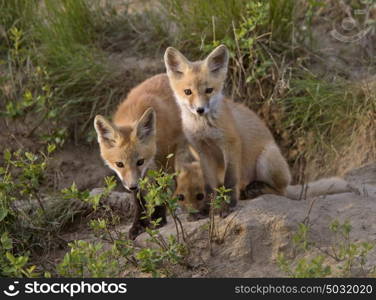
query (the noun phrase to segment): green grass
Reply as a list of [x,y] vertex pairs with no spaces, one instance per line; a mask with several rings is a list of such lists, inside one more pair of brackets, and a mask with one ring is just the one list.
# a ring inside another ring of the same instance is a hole
[[186,41],[195,47],[203,47],[203,45],[211,42],[224,39],[227,36],[231,36],[233,31],[233,27],[238,25],[242,18],[242,13],[246,7],[246,2],[233,0],[228,1],[224,0],[216,0],[206,1],[194,0],[190,1],[176,0],[170,0],[162,2],[168,13],[167,17],[177,26],[177,35],[180,40]]
[[[38,2],[15,1],[11,6],[8,1],[2,1],[2,6],[9,7],[2,12],[2,17],[8,21],[7,38],[9,42],[7,55],[9,80],[12,85],[13,94],[6,102],[13,102],[7,115],[19,116],[24,106],[20,101],[29,90],[36,99],[46,88],[52,91],[47,105],[41,109],[38,100],[34,101],[34,105],[27,106],[27,110],[31,110],[38,105],[40,124],[52,117],[57,119],[56,126],[63,124],[69,128],[73,122],[75,127],[85,131],[96,113],[108,114],[124,93],[122,71],[109,61],[109,51],[122,47],[123,51],[128,49],[130,45],[123,45],[125,40],[132,44],[132,53],[142,50],[159,49],[159,57],[165,46],[173,44],[185,51],[204,54],[220,43],[225,43],[234,57],[230,80],[233,89],[240,98],[250,96],[250,90],[270,69],[272,59],[262,46],[270,43],[270,32],[273,26],[279,28],[278,37],[289,35],[291,18],[292,0],[285,0],[281,2],[269,1],[255,1],[251,2],[218,0],[208,1],[188,1],[174,0],[162,1],[160,10],[138,12],[131,15],[127,13],[120,14],[110,7],[100,7],[99,1],[75,0],[67,0],[61,1],[45,0],[42,5]],[[16,28],[20,34],[18,45],[12,38],[12,33]],[[243,64],[242,70],[236,70],[235,65]],[[62,121],[69,115],[69,122]],[[240,82],[242,86],[235,86],[235,82]],[[54,114],[48,114],[49,110],[54,110]],[[241,89],[246,89],[242,96]],[[248,83],[251,87],[247,91]]]
[[296,1],[286,0],[280,1],[282,0],[270,0],[269,21],[270,26],[270,30],[272,34],[272,39],[276,40],[281,43],[285,43],[287,44],[291,43],[292,39],[292,28],[294,24],[293,22],[295,17],[294,13]]
[[357,116],[354,113],[359,104],[361,105],[360,101],[346,88],[345,83],[332,83],[316,78],[305,78],[301,79],[297,79],[291,82],[291,88],[289,92],[290,96],[285,97],[287,98],[281,100],[286,109],[287,118],[285,122],[293,127],[297,125],[298,129],[298,133],[303,134],[310,130],[314,130],[323,134],[329,134],[330,130],[334,129],[340,125],[344,125],[343,122],[354,122]]
[[49,75],[48,83],[56,89],[55,98],[55,105],[60,107],[73,118],[81,118],[85,120],[93,117],[93,110],[108,113],[102,110],[115,100],[114,96],[120,96],[117,92],[121,87],[116,85],[119,75],[116,70],[111,69],[106,60],[106,55],[97,45],[99,36],[96,31],[98,28],[97,24],[101,21],[101,16],[95,10],[95,3],[91,8],[85,0],[66,0],[62,2],[46,1],[46,6],[35,26],[36,34],[36,44],[40,44],[36,53],[37,64],[45,67]]
[[[181,0],[169,0],[161,2],[165,10],[166,19],[173,23],[176,28],[174,31],[175,35],[172,42],[192,51],[198,51],[202,54],[209,51],[212,46],[221,43],[226,43],[235,52],[239,46],[244,51],[244,46],[248,46],[252,45],[252,41],[256,36],[263,35],[267,36],[273,33],[273,39],[289,41],[290,38],[294,6],[295,2],[291,0],[271,0],[263,1],[257,0],[253,1],[219,0],[202,1],[198,0],[187,1]],[[248,42],[240,40],[246,37],[250,39]],[[240,44],[235,45],[236,38]]]
[[[105,22],[105,11],[100,9],[97,1],[91,2],[84,0],[68,0],[60,1],[44,0],[43,5],[29,2],[17,2],[17,6],[2,12],[11,27],[7,32],[8,47],[6,56],[8,73],[5,80],[11,83],[13,93],[5,100],[14,107],[22,107],[23,98],[25,93],[30,92],[36,100],[27,110],[34,110],[37,119],[53,121],[57,127],[65,126],[69,127],[74,123],[82,130],[86,130],[89,123],[96,113],[108,114],[124,92],[124,86],[121,79],[121,71],[109,62],[107,53],[102,49],[103,35],[105,31],[105,25],[111,22]],[[46,89],[52,91],[47,103],[43,103],[44,108],[40,107],[42,95]],[[34,14],[27,16],[21,11],[29,9],[29,4]],[[14,13],[21,4],[23,8],[18,15]],[[28,28],[21,26],[22,20],[27,21]],[[69,122],[64,121],[69,115]],[[18,34],[14,39],[14,32]],[[51,109],[56,112],[50,114]]]
[[10,1],[4,0],[0,0],[0,13],[1,25],[4,26],[4,31],[7,31],[14,26],[16,26],[25,30],[29,23],[33,16],[34,9],[38,0],[14,0]]
[[[282,118],[282,130],[290,141],[289,158],[292,164],[302,159],[311,167],[311,177],[321,176],[338,173],[343,158],[353,160],[358,157],[360,161],[375,150],[375,143],[362,134],[365,130],[375,131],[375,125],[372,121],[372,116],[376,111],[376,98],[372,88],[350,84],[345,81],[332,82],[306,74],[291,81],[289,93],[277,101],[284,112]],[[363,148],[360,153],[352,153],[348,158],[348,149],[357,144],[358,149]],[[332,163],[325,165],[324,161]]]

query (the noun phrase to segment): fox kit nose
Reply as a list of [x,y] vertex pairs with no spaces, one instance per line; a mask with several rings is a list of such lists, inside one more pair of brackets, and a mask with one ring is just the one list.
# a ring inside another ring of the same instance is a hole
[[200,115],[202,115],[205,111],[206,110],[202,107],[198,107],[196,110],[196,112]]
[[138,185],[131,185],[133,186],[129,186],[129,190],[133,192],[136,192],[138,189]]

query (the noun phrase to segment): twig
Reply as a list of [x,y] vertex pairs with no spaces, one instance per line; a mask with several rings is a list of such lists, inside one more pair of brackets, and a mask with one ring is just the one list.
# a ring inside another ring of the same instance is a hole
[[315,202],[316,202],[317,198],[316,196],[315,198],[311,198],[313,199],[311,200],[309,208],[307,212],[306,216],[303,221],[304,224],[307,225],[309,224],[309,219],[311,211]]
[[47,217],[47,214],[45,209],[42,203],[42,201],[39,196],[37,191],[35,190],[33,190],[33,193],[35,197],[36,198],[39,205],[43,212],[45,217]]
[[29,132],[26,137],[29,138],[35,131],[46,119],[48,115],[48,111],[46,111],[42,118],[39,121]]
[[227,224],[225,228],[224,233],[222,237],[221,241],[224,242],[227,232],[228,229],[232,223],[234,219],[238,214],[238,212],[236,212],[231,219]]

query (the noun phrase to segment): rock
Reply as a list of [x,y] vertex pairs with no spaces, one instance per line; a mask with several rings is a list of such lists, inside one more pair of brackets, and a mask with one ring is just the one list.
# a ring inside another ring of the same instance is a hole
[[352,170],[345,175],[345,179],[354,187],[359,190],[360,194],[366,197],[370,196],[372,197],[376,197],[376,163],[372,164],[356,169]]
[[[117,210],[120,214],[125,215],[131,218],[133,210],[132,207],[133,204],[128,193],[112,191],[109,195],[109,196],[103,199],[101,199],[102,203],[109,206],[113,209]],[[103,193],[104,189],[105,188],[96,188],[90,191],[90,195],[92,196]]]

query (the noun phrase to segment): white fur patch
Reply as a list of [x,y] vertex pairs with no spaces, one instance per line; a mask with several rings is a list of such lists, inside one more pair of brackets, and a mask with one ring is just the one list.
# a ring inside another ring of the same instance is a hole
[[189,102],[185,99],[184,98],[180,98],[176,93],[174,93],[175,99],[176,102],[181,109],[182,113],[188,112],[195,115],[196,114],[197,114],[194,108],[190,106]]
[[188,139],[192,144],[196,144],[196,140],[204,140],[208,138],[216,140],[224,137],[221,131],[215,124],[215,120],[219,109],[222,102],[223,96],[220,92],[214,96],[212,98],[209,103],[210,108],[208,113],[203,116],[198,115],[189,105],[186,100],[179,98],[175,93],[176,101],[181,109],[181,113],[183,129]]

